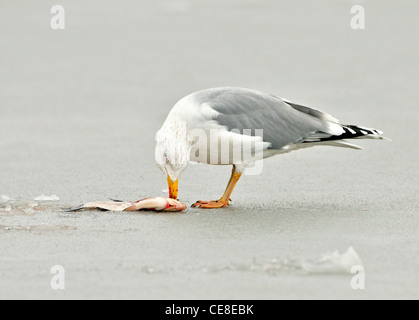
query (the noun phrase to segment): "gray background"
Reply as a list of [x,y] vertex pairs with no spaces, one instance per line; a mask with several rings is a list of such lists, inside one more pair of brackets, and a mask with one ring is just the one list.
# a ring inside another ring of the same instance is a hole
[[[321,298],[419,298],[417,129],[418,117],[418,1],[410,1],[109,1],[22,1],[0,0],[0,193],[15,198],[31,199],[43,193],[59,195],[58,208],[111,197],[134,201],[144,196],[165,195],[166,179],[154,164],[154,136],[174,103],[186,94],[204,88],[227,85],[258,89],[327,111],[345,123],[382,129],[392,142],[360,141],[363,152],[323,146],[267,159],[262,175],[243,177],[233,194],[231,207],[215,211],[189,210],[183,214],[62,213],[57,210],[48,210],[32,215],[0,215],[0,226],[27,226],[45,223],[72,226],[78,230],[32,231],[0,230],[0,298],[140,298],[144,299],[201,298],[238,299]],[[344,251],[352,245],[363,261],[366,274],[366,290],[353,290],[350,286],[351,274],[305,274],[293,269],[273,273],[250,270],[254,261],[262,263],[275,259],[315,259],[325,252],[336,250]],[[229,177],[230,167],[190,166],[180,180],[180,199],[187,204],[220,196]],[[66,30],[53,31],[50,27],[50,7],[55,4],[64,5],[66,12]],[[66,290],[57,291],[50,288],[50,268],[58,263],[66,269]],[[351,6],[361,3],[366,7],[366,30],[351,30]]]

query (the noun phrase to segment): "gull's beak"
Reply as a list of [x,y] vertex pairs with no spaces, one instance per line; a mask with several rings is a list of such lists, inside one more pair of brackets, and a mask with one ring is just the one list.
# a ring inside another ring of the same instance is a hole
[[176,200],[178,195],[178,180],[172,181],[172,180],[168,174],[167,176],[168,185],[169,191],[169,197]]

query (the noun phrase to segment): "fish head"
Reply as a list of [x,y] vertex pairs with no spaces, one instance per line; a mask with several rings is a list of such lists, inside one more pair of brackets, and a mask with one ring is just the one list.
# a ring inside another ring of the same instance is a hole
[[186,205],[183,203],[177,200],[170,198],[165,198],[166,200],[166,205],[163,211],[173,212],[178,211],[182,211],[186,209]]

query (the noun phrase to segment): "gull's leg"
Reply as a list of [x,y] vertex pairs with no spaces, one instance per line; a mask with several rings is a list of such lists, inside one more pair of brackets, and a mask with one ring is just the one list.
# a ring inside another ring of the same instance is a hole
[[236,167],[234,164],[231,176],[225,191],[221,198],[219,200],[209,201],[198,201],[193,204],[192,207],[201,208],[217,208],[224,207],[228,206],[230,198],[230,196],[232,192],[242,173],[236,171]]

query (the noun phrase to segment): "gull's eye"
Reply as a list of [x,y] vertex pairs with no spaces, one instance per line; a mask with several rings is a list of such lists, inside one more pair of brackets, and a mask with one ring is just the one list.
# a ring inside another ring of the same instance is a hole
[[165,152],[163,156],[165,160],[166,165],[167,164],[171,163],[170,162],[168,157],[166,153]]

